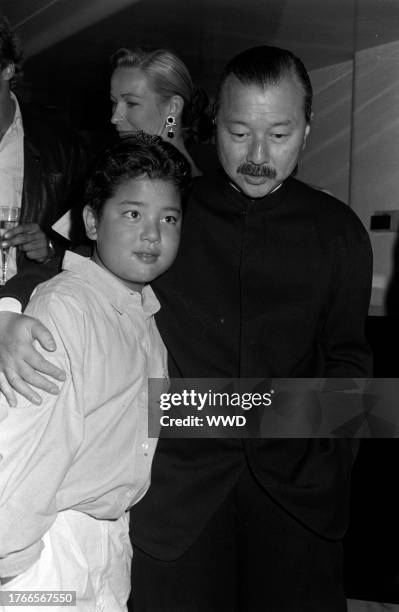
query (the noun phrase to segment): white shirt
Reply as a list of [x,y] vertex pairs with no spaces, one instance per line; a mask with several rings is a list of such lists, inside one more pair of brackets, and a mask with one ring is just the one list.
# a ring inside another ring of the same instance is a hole
[[55,337],[57,348],[51,359],[68,374],[59,396],[44,394],[42,405],[38,407],[19,396],[17,408],[9,408],[4,399],[0,400],[0,530],[0,576],[14,575],[24,571],[38,559],[42,547],[41,538],[55,520],[57,513],[67,509],[74,509],[100,519],[116,519],[143,496],[150,484],[150,468],[157,441],[147,436],[148,399],[147,390],[147,377],[167,378],[167,355],[153,316],[159,308],[159,303],[150,287],[145,287],[142,294],[130,290],[109,272],[90,260],[67,251],[63,266],[65,271],[37,288],[25,313],[40,319]]
[[[24,171],[24,133],[21,112],[17,99],[11,91],[11,97],[15,104],[15,111],[13,120],[0,142],[0,206],[15,206],[21,208]],[[16,249],[12,248],[9,253],[7,275],[7,280],[17,273],[16,257]]]

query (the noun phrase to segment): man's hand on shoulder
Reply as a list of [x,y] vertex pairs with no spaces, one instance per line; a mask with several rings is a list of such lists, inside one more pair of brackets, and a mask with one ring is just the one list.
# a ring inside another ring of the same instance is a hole
[[42,356],[33,346],[36,339],[44,349],[51,352],[56,349],[54,339],[46,327],[39,321],[31,317],[10,312],[0,312],[0,389],[11,406],[17,406],[16,391],[33,403],[38,404],[42,402],[41,397],[31,388],[34,387],[56,395],[59,391],[58,387],[41,374],[47,375],[59,381],[65,381],[65,373]]

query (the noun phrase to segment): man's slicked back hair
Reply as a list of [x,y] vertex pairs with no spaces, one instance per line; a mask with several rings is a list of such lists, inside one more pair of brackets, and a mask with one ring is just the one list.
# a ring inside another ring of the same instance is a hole
[[243,85],[255,85],[262,88],[277,85],[286,75],[292,75],[301,86],[304,92],[304,109],[306,122],[309,124],[311,120],[313,93],[311,82],[307,71],[301,60],[288,50],[270,46],[259,46],[248,49],[230,60],[223,71],[219,83],[215,103],[214,111],[216,116],[219,109],[222,92],[225,82],[229,76],[235,76]]

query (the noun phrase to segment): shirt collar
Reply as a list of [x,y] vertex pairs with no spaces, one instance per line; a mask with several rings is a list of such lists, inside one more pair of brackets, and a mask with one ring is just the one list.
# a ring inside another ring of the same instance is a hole
[[130,311],[132,307],[140,309],[144,312],[145,317],[148,318],[155,314],[160,308],[160,304],[150,286],[146,284],[141,293],[130,289],[110,272],[100,266],[88,257],[84,257],[68,250],[65,254],[62,266],[63,270],[75,272],[90,285],[103,294],[116,310],[121,314]]

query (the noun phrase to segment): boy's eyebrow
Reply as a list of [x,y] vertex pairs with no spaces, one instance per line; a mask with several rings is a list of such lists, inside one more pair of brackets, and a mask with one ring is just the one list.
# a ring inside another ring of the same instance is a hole
[[[119,206],[128,205],[132,205],[140,207],[144,207],[147,206],[147,203],[139,201],[129,200],[124,200],[117,203]],[[166,206],[162,207],[162,211],[170,211],[179,212],[179,214],[182,210],[181,207],[170,205],[172,206]]]
[[123,200],[117,203],[119,206],[126,205],[144,206],[145,205],[144,203],[140,201],[130,200]]

